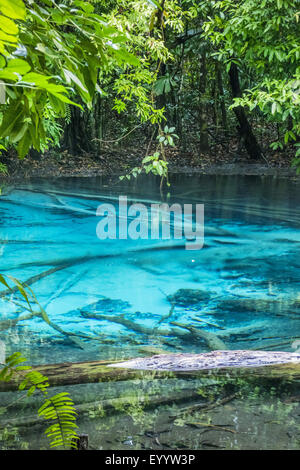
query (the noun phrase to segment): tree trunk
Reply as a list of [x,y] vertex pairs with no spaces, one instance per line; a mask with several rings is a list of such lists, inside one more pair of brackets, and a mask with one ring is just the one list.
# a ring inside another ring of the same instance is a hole
[[[211,353],[197,354],[175,354],[159,355],[143,358],[139,358],[119,363],[106,360],[89,362],[52,364],[37,366],[33,368],[49,378],[50,386],[74,385],[78,384],[117,381],[136,379],[157,379],[186,376],[191,377],[211,376],[213,374],[217,376],[231,378],[235,377],[277,379],[300,380],[300,354],[283,352],[261,351],[215,351]],[[0,392],[17,390],[27,371],[21,371],[16,374],[10,382],[0,382]]]
[[[261,149],[253,132],[244,109],[242,106],[238,106],[233,109],[239,124],[237,128],[241,141],[244,145],[251,160],[258,160],[262,159],[262,153]],[[233,98],[238,98],[242,95],[240,87],[239,76],[237,65],[231,62],[231,66],[229,72],[229,77],[231,89]]]
[[201,59],[200,76],[199,95],[200,93],[199,100],[200,98],[199,115],[200,139],[200,151],[207,152],[209,149],[209,145],[207,127],[207,116],[205,98],[206,88],[207,76],[206,59],[206,55],[204,51]]
[[222,74],[221,72],[219,63],[217,61],[216,68],[216,74],[217,86],[219,94],[220,106],[221,107],[222,123],[223,128],[226,130],[228,129],[227,118],[226,109],[225,105],[224,92],[222,78]]
[[66,124],[64,131],[63,144],[63,148],[67,149],[70,154],[75,155],[81,155],[84,153],[90,153],[95,151],[95,122],[93,113],[93,109],[90,113],[86,109],[84,113],[77,107],[73,106],[69,109],[71,109],[71,117],[70,122]]

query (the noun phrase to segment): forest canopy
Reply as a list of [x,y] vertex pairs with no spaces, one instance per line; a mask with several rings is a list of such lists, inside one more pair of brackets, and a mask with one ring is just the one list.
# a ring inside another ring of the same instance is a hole
[[[192,144],[200,153],[209,153],[218,142],[228,151],[236,143],[237,153],[245,151],[249,160],[263,160],[271,152],[288,152],[294,156],[292,164],[300,166],[299,133],[300,48],[299,39],[299,6],[297,0],[243,0],[239,1],[153,0],[109,0],[105,1],[55,0],[24,1],[20,0],[0,0],[0,75],[3,102],[1,109],[0,139],[2,152],[16,151],[20,158],[24,158],[32,148],[41,153],[54,149],[67,149],[70,154],[101,154],[102,142],[114,136],[125,136],[124,145],[130,145],[129,138],[141,140],[145,149],[142,167],[132,169],[134,176],[143,169],[164,175],[167,168],[166,151],[170,146],[185,151]],[[0,169],[5,170],[4,164],[0,163]]]

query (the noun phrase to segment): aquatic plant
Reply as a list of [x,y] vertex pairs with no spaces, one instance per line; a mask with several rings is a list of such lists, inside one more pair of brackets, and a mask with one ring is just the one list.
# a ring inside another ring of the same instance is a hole
[[[73,402],[68,393],[64,392],[56,394],[50,397],[48,394],[49,382],[48,377],[33,369],[29,366],[23,364],[27,359],[23,357],[20,352],[16,352],[5,358],[5,362],[1,364],[0,381],[9,382],[15,379],[15,375],[21,375],[22,380],[18,388],[20,390],[28,389],[27,396],[31,396],[35,391],[39,391],[43,396],[45,400],[41,407],[38,410],[38,415],[52,422],[45,430],[45,435],[49,438],[51,448],[57,447],[72,448],[77,448],[76,444],[78,437],[76,431],[76,417],[77,413]],[[10,276],[8,277],[14,282],[15,286],[30,308],[31,306],[29,298],[24,285],[14,278]],[[8,284],[4,276],[0,274],[0,282],[6,286],[10,292],[14,290]]]
[[76,431],[77,426],[75,421],[77,413],[73,402],[68,393],[64,392],[56,394],[51,397],[48,396],[49,381],[46,376],[28,366],[22,365],[26,360],[19,351],[7,357],[0,373],[0,381],[10,382],[16,374],[27,371],[22,381],[19,386],[19,391],[28,388],[27,396],[30,396],[37,390],[42,393],[45,398],[44,402],[38,411],[38,415],[51,422],[50,426],[44,431],[50,442],[50,448],[62,446],[66,449],[70,448],[76,448],[76,441],[78,437]]

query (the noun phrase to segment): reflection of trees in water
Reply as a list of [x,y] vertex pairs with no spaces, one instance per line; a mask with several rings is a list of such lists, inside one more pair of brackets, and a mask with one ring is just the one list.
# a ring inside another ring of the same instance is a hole
[[[103,441],[101,444],[101,432],[105,434],[109,448],[120,445],[123,449],[126,436],[131,436],[134,448],[169,448],[175,448],[181,445],[191,445],[191,448],[230,447],[230,443],[243,437],[245,430],[260,427],[259,433],[266,436],[267,441],[270,441],[269,423],[276,423],[284,428],[292,414],[293,418],[290,422],[295,430],[300,430],[299,420],[295,414],[299,406],[298,402],[293,402],[297,396],[297,385],[287,381],[233,378],[221,377],[212,374],[207,378],[187,380],[168,379],[164,381],[138,380],[126,383],[119,397],[112,399],[110,404],[94,405],[80,414],[80,418],[86,423],[85,415],[95,423],[89,423],[100,434],[94,441],[106,448]],[[286,439],[283,445],[297,446],[297,432],[292,439]],[[124,430],[119,432],[120,426]]]
[[[56,388],[59,390],[69,391],[75,403],[79,415],[78,424],[81,432],[88,432],[92,448],[166,448],[224,448],[243,446],[248,432],[250,441],[252,431],[256,428],[261,439],[264,435],[266,443],[270,443],[274,426],[282,427],[280,437],[283,446],[296,447],[299,436],[299,381],[287,379],[257,376],[251,376],[251,370],[246,375],[225,373],[221,376],[218,372],[211,371],[200,376],[177,377],[172,372],[163,377],[158,377],[155,371],[149,371],[140,377],[132,380],[80,385]],[[37,401],[30,398],[18,403],[19,391],[8,394],[1,393],[1,401],[5,406],[4,396],[8,402],[15,401],[14,405],[7,408],[0,418],[0,427],[3,435],[4,428],[11,447],[19,447],[18,439],[28,442],[30,447],[38,437],[39,422],[35,414]],[[293,431],[292,437],[282,435],[287,432],[287,428]]]

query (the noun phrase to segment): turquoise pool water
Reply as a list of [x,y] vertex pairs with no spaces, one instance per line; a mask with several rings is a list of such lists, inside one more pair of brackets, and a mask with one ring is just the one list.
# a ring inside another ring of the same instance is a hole
[[[117,208],[119,195],[127,195],[128,203],[141,202],[147,206],[162,201],[157,180],[149,178],[127,183],[107,178],[36,180],[3,188],[0,200],[0,273],[11,275],[24,282],[30,280],[31,287],[52,322],[52,327],[39,317],[23,320],[8,328],[4,321],[16,319],[24,314],[24,303],[16,305],[14,296],[0,300],[0,340],[5,344],[6,352],[21,351],[34,364],[129,358],[161,352],[208,352],[212,347],[201,335],[201,331],[209,332],[228,349],[250,349],[295,351],[300,349],[300,230],[300,182],[276,178],[197,176],[172,176],[169,198],[163,202],[174,203],[205,204],[205,243],[201,250],[189,251],[184,248],[185,240],[98,240],[96,230],[99,220],[95,212],[100,203],[111,203]],[[164,428],[169,419],[171,423],[166,439],[157,438],[157,442],[176,448],[175,428],[185,426],[181,412],[176,419],[176,403],[160,411],[161,425],[157,424],[158,409],[139,414],[142,409],[138,397],[131,392],[136,384],[120,384],[121,389],[101,384],[71,388],[79,402],[120,397],[130,389],[132,399],[123,416],[124,431],[119,440],[112,438],[116,424],[103,414],[101,406],[91,409],[81,418],[92,433],[102,432],[106,440],[93,444],[99,448],[155,448],[155,426]],[[262,395],[251,389],[252,401],[247,401],[247,409],[235,401],[217,416],[217,425],[224,429],[210,429],[216,436],[210,441],[211,447],[230,448],[273,448],[281,443],[288,448],[297,448],[300,422],[296,421],[292,439],[286,438],[286,429],[280,433],[264,422],[286,422],[288,413],[296,410],[287,403],[277,416],[274,410],[274,383]],[[262,407],[263,417],[269,412],[271,417],[264,421],[260,437],[266,443],[247,444],[247,423],[251,420],[253,406]],[[200,448],[201,439],[189,422],[186,446]],[[189,381],[177,386],[190,401],[200,385]],[[27,438],[29,442],[37,442],[39,432]],[[142,393],[149,393],[149,385],[141,384]],[[116,404],[116,410],[123,411],[121,404]],[[76,335],[77,341],[72,341],[69,335]],[[131,435],[144,437],[131,439]],[[26,414],[23,408],[17,412]]]
[[[167,334],[174,322],[213,332],[231,349],[277,348],[288,351],[295,350],[300,333],[300,260],[299,253],[300,233],[299,184],[284,180],[249,177],[174,177],[168,203],[202,203],[205,207],[205,244],[202,250],[185,250],[183,240],[99,240],[96,235],[96,227],[100,219],[96,215],[97,208],[102,202],[118,205],[117,197],[121,194],[128,196],[128,203],[143,202],[148,208],[152,202],[161,202],[156,180],[152,180],[123,184],[99,179],[36,181],[4,189],[0,202],[1,225],[0,229],[1,271],[24,281],[55,268],[53,272],[30,286],[52,321],[67,332],[90,336],[95,340],[82,337],[81,346],[70,343],[67,337],[52,328],[40,318],[19,322],[17,326],[0,333],[9,349],[24,349],[30,361],[37,363],[81,360],[130,357],[150,347],[164,350],[198,352],[210,350],[204,340],[188,335],[184,336]],[[21,314],[21,309],[2,299],[1,304],[1,319],[12,319]],[[147,335],[108,319],[113,315],[119,315],[147,328]],[[84,317],[84,312],[106,315],[107,319],[102,320]]]

